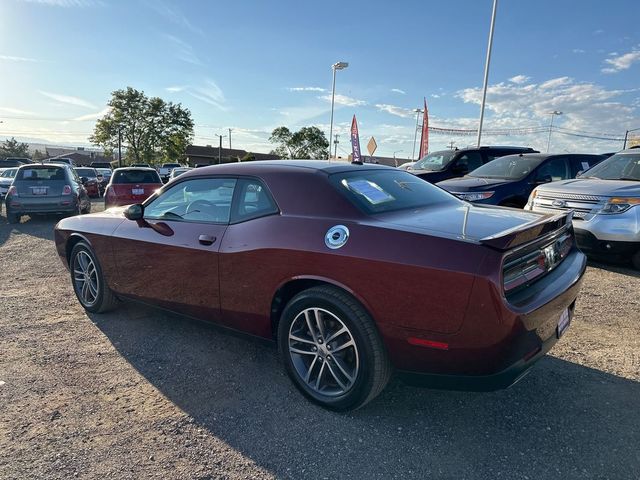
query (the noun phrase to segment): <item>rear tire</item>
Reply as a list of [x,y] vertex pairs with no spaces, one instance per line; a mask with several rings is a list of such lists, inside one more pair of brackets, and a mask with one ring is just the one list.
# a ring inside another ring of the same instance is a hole
[[21,215],[13,213],[11,211],[8,207],[6,212],[7,216],[7,222],[10,224],[16,224],[20,223],[21,217]]
[[286,371],[296,387],[311,401],[331,410],[344,411],[360,408],[378,395],[387,384],[392,372],[392,368],[373,320],[365,310],[355,299],[339,289],[324,286],[311,288],[296,295],[285,307],[278,326],[278,343]]
[[88,245],[84,242],[79,242],[74,247],[71,253],[69,263],[73,288],[76,295],[81,305],[88,311],[92,313],[103,313],[113,309],[117,306],[119,302],[117,298],[106,283],[101,267],[94,253]]

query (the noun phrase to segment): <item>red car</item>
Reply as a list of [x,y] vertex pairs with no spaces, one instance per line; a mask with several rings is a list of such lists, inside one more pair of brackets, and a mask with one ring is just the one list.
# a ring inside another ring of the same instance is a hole
[[102,180],[102,175],[98,173],[96,169],[91,167],[73,167],[78,176],[81,180],[82,184],[85,188],[89,197],[93,198],[100,197],[101,191],[100,183]]
[[152,168],[136,167],[128,167],[124,168],[118,168],[114,170],[111,176],[110,181],[105,190],[104,196],[105,200],[105,208],[133,204],[142,202],[154,193],[157,189],[161,188],[163,184],[156,170]]
[[481,390],[503,388],[515,382],[552,347],[569,325],[586,266],[585,257],[575,246],[570,214],[544,215],[501,207],[472,205],[402,170],[380,166],[307,161],[268,161],[221,165],[192,170],[175,179],[146,201],[126,208],[62,220],[54,229],[58,255],[71,272],[71,281],[81,305],[90,312],[105,312],[126,298],[145,302],[277,342],[287,371],[294,383],[309,399],[336,411],[360,407],[382,391],[394,370],[405,379],[435,387]]

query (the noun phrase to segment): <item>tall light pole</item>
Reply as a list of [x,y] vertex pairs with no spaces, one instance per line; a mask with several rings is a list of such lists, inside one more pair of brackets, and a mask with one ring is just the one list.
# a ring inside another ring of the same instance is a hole
[[221,164],[221,156],[222,142],[222,138],[225,136],[223,135],[216,134],[217,137],[219,137],[219,141],[218,156],[218,164]]
[[628,134],[631,132],[637,131],[640,130],[640,128],[638,128],[634,129],[626,130],[624,140],[623,149],[625,151],[628,138]]
[[344,69],[348,67],[348,62],[337,62],[332,65],[333,77],[332,85],[331,108],[330,132],[329,139],[329,147],[328,158],[330,161],[331,155],[331,140],[333,137],[332,129],[333,129],[334,104],[335,96],[336,71]]
[[416,112],[416,124],[414,134],[413,150],[412,157],[412,161],[415,161],[415,153],[417,137],[418,123],[420,114],[424,112],[423,111],[422,109],[417,108],[412,111]]
[[485,106],[489,71],[492,47],[496,13],[498,0],[494,0],[493,5],[491,21],[485,66],[483,86],[483,91],[479,124],[477,142],[477,147],[480,147]]
[[396,153],[399,153],[403,151],[404,150],[393,151],[394,166],[397,167]]
[[229,147],[230,151],[232,149],[231,140],[231,133],[233,129],[232,128],[228,128],[229,134]]
[[563,112],[553,110],[555,111],[549,112],[551,116],[548,139],[547,149],[547,153],[549,152],[551,135],[552,131],[554,117],[557,115],[561,115],[564,113]]

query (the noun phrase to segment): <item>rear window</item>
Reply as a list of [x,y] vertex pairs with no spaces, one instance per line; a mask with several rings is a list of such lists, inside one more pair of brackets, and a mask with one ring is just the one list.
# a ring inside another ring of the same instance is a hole
[[447,203],[460,203],[457,199],[443,190],[405,171],[391,170],[373,170],[353,171],[331,175],[330,180],[333,185],[354,204],[366,213],[372,214],[425,207]]
[[158,184],[162,183],[157,172],[150,170],[123,170],[121,171],[117,171],[113,174],[112,181],[113,184],[141,184],[143,183]]
[[81,177],[87,177],[91,178],[92,177],[96,177],[96,171],[92,168],[76,168],[75,170],[77,174]]
[[66,177],[64,168],[58,167],[29,167],[25,168],[21,168],[16,175],[16,181],[31,181],[36,180],[65,181]]

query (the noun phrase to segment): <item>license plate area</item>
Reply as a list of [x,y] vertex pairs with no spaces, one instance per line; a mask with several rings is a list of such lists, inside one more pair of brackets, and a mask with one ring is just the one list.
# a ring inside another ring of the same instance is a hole
[[48,189],[48,187],[31,187],[32,196],[33,195],[47,195]]
[[131,192],[132,192],[132,195],[143,195],[144,193],[144,189],[138,188],[133,188]]
[[559,319],[556,331],[557,338],[560,338],[566,330],[570,323],[571,319],[569,308],[566,308],[562,313]]

